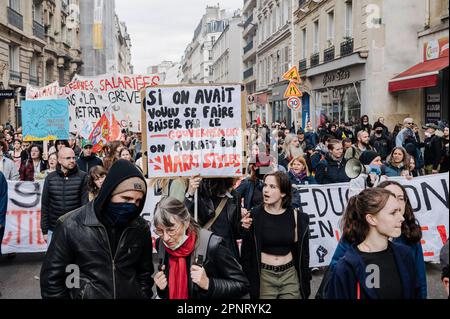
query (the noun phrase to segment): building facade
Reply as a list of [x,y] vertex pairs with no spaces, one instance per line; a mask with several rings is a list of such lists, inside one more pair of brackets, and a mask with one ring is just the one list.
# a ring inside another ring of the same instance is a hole
[[225,29],[228,24],[229,19],[234,15],[226,10],[221,10],[219,6],[207,6],[206,11],[194,32],[193,40],[188,44],[181,62],[183,74],[182,83],[213,83],[213,58],[212,51],[213,45]]
[[242,34],[244,43],[242,59],[243,61],[243,83],[246,89],[247,96],[246,100],[246,104],[248,116],[247,120],[250,122],[256,120],[257,102],[255,98],[256,88],[256,62],[257,40],[257,32],[258,26],[256,16],[256,8],[257,0],[245,0],[242,12],[243,26]]
[[398,75],[389,82],[389,90],[394,97],[401,100],[407,96],[412,95],[416,97],[414,119],[423,123],[437,123],[442,120],[448,123],[449,117],[448,111],[449,107],[449,96],[448,92],[449,76],[449,0],[427,0],[425,3],[425,11],[423,27],[417,32],[418,49],[416,53],[415,63],[410,65],[407,70]]
[[268,123],[276,121],[284,121],[290,126],[292,117],[290,111],[287,107],[287,100],[283,97],[289,83],[283,79],[283,74],[289,70],[292,62],[291,36],[292,6],[292,0],[267,0],[265,1],[257,1],[255,11],[258,28],[256,35],[256,91],[255,95],[256,111],[255,117]]
[[[419,90],[411,90],[407,92],[399,93],[390,89],[392,80],[406,70],[419,62],[417,49],[420,45],[420,35],[424,28],[427,1],[417,0],[379,1],[374,0],[320,1],[300,0],[295,10],[295,34],[297,46],[296,57],[304,82],[301,89],[304,93],[303,104],[304,117],[312,119],[314,124],[318,125],[325,120],[358,124],[362,115],[368,115],[372,123],[384,116],[389,127],[402,122],[405,117],[413,117],[418,124],[424,124],[424,93]],[[447,16],[447,33],[448,31],[448,14]],[[421,51],[423,57],[423,45]]]
[[25,97],[26,85],[43,86],[57,80],[61,86],[67,84],[79,70],[82,63],[80,47],[79,18],[79,0],[0,0],[0,90],[11,90],[15,91],[14,98],[7,99],[0,97],[0,123],[9,122],[15,126],[20,125],[21,121],[20,103]]
[[116,41],[116,54],[115,52],[116,60],[116,72],[123,74],[134,74],[134,68],[131,61],[131,38],[127,30],[127,26],[124,22],[120,21],[118,15],[115,15],[115,21],[116,31],[115,35]]
[[243,72],[242,61],[242,50],[243,44],[241,16],[238,10],[235,15],[229,20],[228,24],[213,45],[212,50],[213,62],[212,66],[213,74],[212,78],[214,83],[242,83]]

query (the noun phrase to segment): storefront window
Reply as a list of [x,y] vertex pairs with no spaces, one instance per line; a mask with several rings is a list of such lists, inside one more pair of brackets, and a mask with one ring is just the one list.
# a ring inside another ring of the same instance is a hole
[[287,101],[285,100],[283,101],[275,101],[272,103],[273,117],[273,121],[276,122],[281,123],[279,122],[285,121],[288,127],[291,127],[291,111],[287,106]]
[[361,105],[360,101],[361,93],[361,87],[358,81],[355,85],[351,84],[344,86],[334,87],[321,90],[316,92],[317,107],[316,110],[318,114],[323,120],[335,123],[350,123],[354,124],[358,123],[361,116]]

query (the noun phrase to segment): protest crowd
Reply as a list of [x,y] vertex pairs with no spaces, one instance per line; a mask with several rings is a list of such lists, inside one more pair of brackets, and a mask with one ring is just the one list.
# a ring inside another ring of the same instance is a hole
[[[120,139],[104,145],[98,153],[93,153],[93,142],[73,134],[70,139],[44,143],[31,143],[23,140],[22,128],[14,128],[9,122],[0,127],[0,242],[4,234],[7,206],[7,181],[43,182],[41,218],[42,234],[49,247],[40,276],[42,298],[112,298],[209,299],[308,299],[314,297],[322,299],[427,299],[427,284],[424,259],[421,244],[422,234],[404,187],[400,183],[389,181],[390,177],[416,177],[449,172],[449,125],[443,122],[431,123],[419,128],[410,117],[392,128],[385,125],[383,117],[373,122],[365,115],[359,123],[334,123],[324,118],[316,130],[310,121],[304,128],[284,122],[269,125],[259,120],[246,124],[247,166],[243,179],[199,177],[151,180],[149,184],[144,176],[143,156],[147,153],[141,134],[123,130]],[[311,296],[311,275],[309,243],[309,216],[301,211],[299,188],[306,185],[325,185],[349,182],[351,196],[341,220],[342,236],[316,296]],[[151,226],[141,217],[147,194],[151,191],[159,192],[164,197],[156,206]],[[80,267],[81,287],[70,289],[66,286],[66,267],[71,263]],[[368,287],[366,265],[377,265],[382,274],[380,287]],[[448,292],[448,240],[441,252],[442,280]],[[356,177],[348,176],[347,162],[358,160],[366,169]],[[153,262],[154,249],[158,260],[156,267]],[[158,236],[153,242],[151,230]]]

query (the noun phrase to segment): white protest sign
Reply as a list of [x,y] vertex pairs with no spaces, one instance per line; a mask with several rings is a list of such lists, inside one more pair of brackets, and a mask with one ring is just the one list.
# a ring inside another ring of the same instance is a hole
[[70,132],[79,133],[87,126],[86,122],[89,121],[94,125],[99,121],[105,111],[111,108],[122,129],[127,128],[133,132],[139,132],[143,129],[141,123],[140,115],[141,105],[140,90],[145,87],[157,85],[160,79],[158,75],[137,75],[108,74],[92,77],[87,77],[76,75],[71,82],[64,87],[60,88],[56,82],[44,88],[35,88],[28,85],[27,92],[27,100],[40,99],[44,99],[67,98],[69,102],[70,122]]
[[149,178],[163,178],[183,176],[224,177],[242,176],[243,149],[242,132],[242,106],[241,85],[199,85],[197,86],[160,86],[156,88],[146,88],[145,95],[147,142],[149,173]]
[[[340,220],[345,210],[348,200],[349,183],[340,184],[300,186],[301,211],[310,216],[310,267],[316,267],[327,266],[330,262],[341,236]],[[439,262],[439,252],[449,235],[449,220],[448,199],[449,179],[448,174],[441,174],[415,178],[409,181],[403,178],[393,178],[389,180],[396,180],[405,186],[417,219],[422,227],[423,235],[422,242],[425,260],[433,262]]]
[[26,100],[54,100],[62,98],[66,98],[65,97],[62,93],[62,89],[59,87],[59,83],[56,81],[44,87],[35,87],[29,84],[27,84],[26,95]]

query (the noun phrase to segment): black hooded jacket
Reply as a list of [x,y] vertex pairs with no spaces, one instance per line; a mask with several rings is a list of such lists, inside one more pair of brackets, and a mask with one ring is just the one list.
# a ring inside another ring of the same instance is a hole
[[103,163],[101,159],[94,155],[92,155],[88,157],[85,157],[82,153],[81,155],[77,161],[77,165],[79,169],[89,174],[90,171],[93,167],[98,166],[103,166]]
[[[113,227],[108,221],[105,208],[110,201],[112,192],[124,180],[134,177],[138,177],[145,181],[142,175],[133,164],[127,161],[120,160],[113,166],[108,174],[96,200],[77,210],[60,218],[54,234],[41,271],[41,293],[43,298],[103,299],[139,299],[152,297],[153,275],[154,269],[152,261],[152,239],[148,223],[140,216],[145,202],[145,195],[134,217],[127,227],[120,229]],[[65,273],[68,265],[77,265],[79,269],[79,286],[71,289],[66,286],[66,279],[71,274]]]

